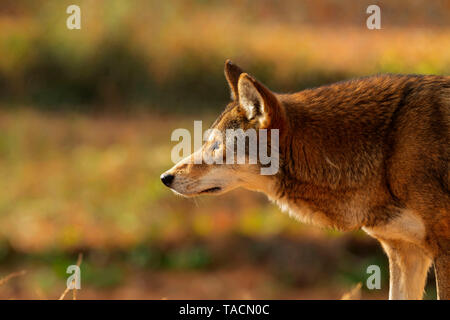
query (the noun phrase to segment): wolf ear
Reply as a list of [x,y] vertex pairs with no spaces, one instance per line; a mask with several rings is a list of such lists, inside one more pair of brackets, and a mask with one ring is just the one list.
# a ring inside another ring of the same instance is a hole
[[267,128],[271,125],[276,125],[276,123],[284,119],[284,113],[276,97],[270,90],[246,73],[241,73],[238,83],[239,101],[246,114],[247,120],[258,120],[260,128]]
[[224,72],[226,78],[230,88],[231,95],[231,99],[234,100],[238,99],[238,83],[239,77],[243,72],[241,68],[236,65],[229,59],[227,59],[225,63]]

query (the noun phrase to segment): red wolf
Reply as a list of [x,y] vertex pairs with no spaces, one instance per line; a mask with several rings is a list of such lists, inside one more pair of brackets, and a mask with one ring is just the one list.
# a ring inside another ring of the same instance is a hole
[[[205,194],[219,194],[240,187],[265,193],[270,199],[299,219],[319,226],[348,230],[362,229],[380,241],[389,258],[390,278],[389,299],[422,299],[428,268],[434,262],[439,299],[450,299],[450,195],[449,191],[450,123],[450,77],[427,75],[378,75],[328,85],[291,94],[279,94],[273,92],[228,60],[225,65],[225,75],[231,90],[232,100],[212,126],[215,130],[200,150],[180,162],[161,176],[163,183],[179,194],[190,196]],[[225,157],[227,152],[236,152],[226,147],[217,133],[229,129],[279,129],[278,153],[279,169],[274,175],[260,175],[261,164],[220,164],[193,163],[192,158],[199,153]]]

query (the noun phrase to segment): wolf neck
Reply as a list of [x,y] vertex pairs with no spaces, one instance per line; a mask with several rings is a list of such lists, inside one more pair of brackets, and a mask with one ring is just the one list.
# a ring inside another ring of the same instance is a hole
[[285,141],[280,142],[281,164],[283,179],[291,182],[290,184],[306,183],[317,187],[334,190],[359,188],[380,169],[383,159],[383,146],[394,109],[390,106],[383,110],[383,117],[379,113],[385,106],[357,104],[347,99],[337,97],[327,92],[318,98],[314,90],[309,90],[303,94],[283,95],[280,98],[286,114],[288,134],[284,136]]
[[[358,156],[354,150],[342,139],[337,138],[339,132],[331,132],[325,128],[319,126],[317,122],[310,124],[309,121],[316,121],[304,115],[300,115],[300,124],[291,119],[290,128],[291,134],[287,135],[282,152],[281,158],[282,160],[280,173],[286,187],[292,189],[292,187],[307,184],[325,189],[324,191],[355,187],[361,183],[361,179],[368,173],[368,168],[372,163],[363,163],[360,168],[355,168],[355,163]],[[284,186],[280,186],[282,190]]]
[[319,103],[300,96],[288,97],[284,96],[282,101],[285,109],[287,121],[286,125],[288,133],[280,144],[280,170],[276,177],[273,190],[268,194],[269,198],[275,201],[280,207],[301,220],[313,224],[341,229],[349,229],[358,228],[360,211],[345,215],[348,208],[359,203],[355,196],[360,190],[368,187],[368,183],[380,183],[374,176],[382,176],[379,171],[383,169],[383,148],[385,129],[389,119],[380,119],[366,109],[364,114],[350,103],[344,108],[335,104],[332,97],[326,97]]

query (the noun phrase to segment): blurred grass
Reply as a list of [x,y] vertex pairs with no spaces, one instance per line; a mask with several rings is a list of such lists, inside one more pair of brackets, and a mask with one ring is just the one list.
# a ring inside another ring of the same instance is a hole
[[125,1],[121,0],[101,1],[82,0],[78,2],[82,10],[82,29],[73,31],[65,28],[65,10],[71,1],[22,1],[5,1],[0,6],[0,95],[4,107],[25,104],[50,110],[121,111],[144,109],[190,113],[212,108],[217,111],[228,97],[222,73],[223,63],[226,58],[232,58],[275,90],[291,91],[351,77],[382,72],[448,74],[450,70],[450,1],[433,2],[417,1],[415,6],[408,6],[406,1],[395,2],[378,1],[383,10],[383,30],[371,31],[365,27],[365,9],[370,1],[353,2],[273,1],[250,2],[246,1]]

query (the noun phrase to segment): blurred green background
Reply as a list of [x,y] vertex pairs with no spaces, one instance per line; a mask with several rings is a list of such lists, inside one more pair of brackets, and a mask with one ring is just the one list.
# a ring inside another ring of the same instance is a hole
[[[177,197],[160,183],[159,174],[171,167],[171,132],[178,127],[193,129],[193,120],[203,120],[206,127],[222,110],[230,95],[223,75],[223,62],[229,57],[275,91],[290,92],[335,81],[383,72],[450,74],[450,1],[311,1],[235,0],[231,1],[47,0],[2,0],[0,5],[0,277],[25,268],[28,274],[0,286],[0,298],[54,299],[64,292],[67,266],[75,263],[78,252],[83,252],[81,298],[154,298],[246,298],[337,299],[359,282],[365,283],[367,266],[378,263],[383,273],[382,290],[362,291],[363,298],[387,298],[387,260],[378,244],[361,232],[343,234],[300,224],[283,214],[262,195],[240,190],[217,198],[205,197],[191,200]],[[81,7],[81,30],[67,30],[66,7],[75,3]],[[366,9],[371,3],[381,6],[381,30],[368,30]],[[431,274],[426,292],[426,298],[435,298],[434,280]]]

